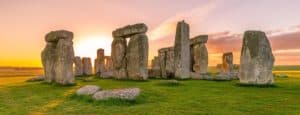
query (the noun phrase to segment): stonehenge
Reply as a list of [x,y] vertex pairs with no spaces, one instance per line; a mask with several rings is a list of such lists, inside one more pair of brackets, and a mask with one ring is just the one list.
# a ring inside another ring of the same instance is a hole
[[92,74],[92,67],[91,58],[87,57],[83,57],[82,59],[83,71],[83,75],[87,76],[91,76]]
[[[260,85],[270,85],[274,84],[274,80],[272,70],[275,61],[269,41],[265,33],[261,31],[246,31],[243,37],[240,61],[240,65],[233,64],[233,53],[231,52],[224,53],[222,57],[222,64],[218,64],[219,74],[214,76],[208,73],[208,51],[206,45],[208,39],[208,35],[200,35],[190,38],[189,31],[189,25],[183,21],[177,23],[175,39],[174,45],[170,47],[166,47],[158,49],[158,55],[154,57],[151,62],[151,69],[148,69],[148,61],[149,45],[146,33],[148,29],[146,25],[142,23],[131,25],[116,29],[112,32],[113,40],[111,44],[111,56],[105,56],[104,49],[101,48],[97,50],[97,56],[94,62],[94,74],[99,77],[106,78],[114,77],[116,79],[142,80],[146,80],[150,77],[168,79],[188,79],[225,80],[234,80],[239,79],[241,84]],[[73,33],[65,30],[60,30],[47,33],[45,37],[46,45],[41,54],[41,57],[44,70],[45,81],[49,83],[54,82],[65,85],[75,83],[75,76],[88,76],[93,75],[91,58],[85,57],[74,56],[73,45]],[[72,67],[74,63],[75,68]]]
[[44,70],[45,81],[49,83],[55,82],[56,83],[63,84],[61,85],[75,84],[75,78],[73,72],[73,62],[74,56],[73,43],[72,38],[73,40],[73,33],[65,30],[59,30],[57,31],[52,31],[48,33],[45,37],[45,41],[47,42],[46,46],[43,50],[41,54],[42,63]]
[[275,60],[272,51],[271,46],[267,37],[265,33],[261,31],[246,31],[244,34],[242,45],[240,61],[240,67],[239,76],[240,82],[241,84],[260,85],[272,85],[274,82],[274,80],[272,72],[273,65]]
[[181,21],[177,23],[176,33],[175,37],[174,54],[175,72],[175,77],[178,79],[186,79],[190,78],[190,49],[189,32],[189,25],[183,21]]
[[[138,23],[140,24],[129,25],[122,28],[117,29],[112,33],[114,38],[111,48],[112,48],[111,57],[113,64],[113,75],[114,75],[116,79],[122,79],[141,80],[146,80],[148,77],[148,68],[147,70],[148,62],[148,53],[149,49],[148,38],[146,34],[147,30],[147,26],[142,23]],[[127,44],[126,38],[130,38],[129,40],[128,47]]]

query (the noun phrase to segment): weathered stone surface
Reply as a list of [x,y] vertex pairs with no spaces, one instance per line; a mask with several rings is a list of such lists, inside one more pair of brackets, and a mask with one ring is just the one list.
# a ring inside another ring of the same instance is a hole
[[207,73],[208,65],[208,52],[205,43],[207,42],[208,36],[206,35],[201,35],[191,39],[190,38],[191,50],[191,70],[192,70],[197,73],[201,74],[205,74]]
[[101,75],[105,70],[105,62],[104,49],[101,48],[97,50],[97,56],[94,62],[94,71],[96,76],[101,76]]
[[113,32],[113,37],[119,37],[126,38],[136,34],[142,34],[147,32],[147,27],[146,25],[142,23],[137,23],[139,24],[130,25],[120,28],[114,31]]
[[127,62],[127,66],[128,78],[134,80],[146,80],[148,77],[148,68],[147,70],[148,62],[148,41],[148,37],[144,34],[138,34],[131,36],[127,49],[126,54]]
[[244,34],[243,42],[240,60],[240,71],[239,75],[240,83],[243,84],[264,85],[269,85],[274,83],[274,81],[272,71],[273,66],[274,62],[274,56],[273,56],[271,47],[268,39],[264,32],[258,31],[246,31]]
[[56,47],[57,49],[56,54],[57,52],[57,60],[55,64],[55,73],[56,71],[55,79],[57,83],[64,84],[74,84],[75,82],[75,78],[73,72],[73,62],[74,56],[73,43],[71,40],[65,39],[60,39],[58,42]]
[[126,46],[127,44],[125,39],[120,37],[115,37],[112,43],[111,48],[112,48],[111,52],[111,56],[113,64],[113,76],[117,79],[127,79],[126,61],[126,50],[127,46]]
[[85,86],[84,86],[77,90],[76,93],[78,95],[92,95],[96,93],[98,91],[102,89],[98,86],[94,85],[87,85]]
[[203,44],[207,43],[208,37],[208,35],[201,35],[197,36],[193,38],[190,39],[190,43],[191,45],[200,44],[205,43]]
[[52,31],[48,33],[45,37],[45,41],[48,42],[53,42],[57,43],[59,40],[60,39],[64,39],[70,41],[72,41],[73,37],[73,33],[65,30],[60,30],[56,31]]
[[189,25],[183,21],[179,22],[178,22],[176,30],[175,42],[174,51],[175,72],[175,77],[179,79],[185,79],[190,78],[190,51],[189,34]]
[[174,55],[174,47],[168,47],[164,48],[161,48],[158,53],[159,53],[159,59],[160,63],[161,75],[162,78],[174,78],[175,72]]
[[151,65],[151,72],[149,72],[149,77],[158,78],[159,78],[161,74],[160,73],[160,64],[159,57],[157,56],[155,56],[153,60],[152,58]]
[[75,69],[75,74],[74,72],[75,76],[82,76],[83,74],[83,70],[82,61],[80,57],[78,56],[77,55],[74,59]]
[[140,94],[140,89],[138,88],[128,88],[126,89],[121,89],[107,90],[99,91],[94,94],[93,97],[96,100],[106,100],[111,98],[115,99],[130,100],[135,100]]
[[61,30],[57,31],[53,31],[47,34],[45,38],[47,44],[45,48],[42,52],[42,61],[45,73],[45,81],[48,82],[54,82],[54,81],[60,84],[66,85],[69,84],[74,84],[75,80],[73,72],[73,62],[74,58],[73,43],[72,41],[73,37],[73,33],[65,30]]
[[42,52],[41,56],[42,60],[42,62],[44,70],[45,81],[49,83],[54,82],[55,80],[55,64],[57,59],[56,48],[56,43],[54,43],[48,42],[46,46]]
[[88,76],[92,75],[92,68],[91,59],[88,57],[83,57],[82,59],[83,71],[83,75],[87,75]]
[[190,72],[191,79],[195,79],[204,80],[213,80],[213,78],[209,75],[207,73],[205,74],[201,74],[194,72]]

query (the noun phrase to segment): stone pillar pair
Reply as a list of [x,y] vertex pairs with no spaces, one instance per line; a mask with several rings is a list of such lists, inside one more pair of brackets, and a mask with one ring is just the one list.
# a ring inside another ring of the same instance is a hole
[[199,35],[201,36],[197,36],[191,39],[190,38],[191,60],[191,70],[196,73],[201,74],[207,74],[208,68],[208,52],[205,44],[206,44],[208,39],[208,35]]
[[159,53],[159,54],[158,58],[159,56],[160,68],[160,72],[161,78],[174,78],[175,76],[175,66],[174,61],[175,63],[174,58],[174,47],[168,47],[166,48],[161,48],[158,53]]
[[75,76],[91,76],[92,74],[92,67],[91,58],[87,57],[83,57],[82,59],[78,56],[76,56],[74,60],[75,68]]
[[[142,80],[146,80],[148,77],[148,68],[147,70],[148,62],[148,38],[146,34],[145,34],[147,30],[147,26],[145,24],[139,23],[141,24],[129,25],[118,29],[114,31],[113,30],[113,35],[114,39],[112,43],[112,51],[111,56],[113,64],[113,75],[114,75],[116,79],[121,79]],[[126,38],[130,38],[130,39],[127,47]]]
[[65,85],[72,84],[76,83],[75,82],[75,78],[73,72],[73,64],[74,56],[73,43],[72,41],[73,37],[73,33],[65,30],[60,30],[56,31],[53,31],[47,34],[45,38],[45,40],[47,43],[41,54],[42,62],[44,70],[45,81],[50,83],[54,82]]

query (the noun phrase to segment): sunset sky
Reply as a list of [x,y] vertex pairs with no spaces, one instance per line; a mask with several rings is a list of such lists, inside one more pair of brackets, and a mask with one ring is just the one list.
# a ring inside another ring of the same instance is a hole
[[269,38],[276,59],[275,65],[300,65],[300,0],[214,0],[114,0],[0,0],[0,66],[41,66],[40,58],[40,54],[45,45],[44,35],[50,31],[64,29],[74,32],[74,43],[75,55],[95,58],[97,48],[105,48],[105,55],[110,55],[112,38],[111,33],[114,29],[130,24],[141,23],[145,23],[149,28],[147,34],[149,38],[149,59],[150,61],[160,48],[174,45],[174,39],[176,24],[178,21],[185,20],[190,26],[190,33],[191,37],[203,34],[209,34],[209,39],[207,44],[209,55],[209,65],[213,66],[221,62],[221,55],[225,52],[234,52],[234,63],[239,63],[239,58],[241,47],[241,38],[245,30],[261,30],[266,32]]

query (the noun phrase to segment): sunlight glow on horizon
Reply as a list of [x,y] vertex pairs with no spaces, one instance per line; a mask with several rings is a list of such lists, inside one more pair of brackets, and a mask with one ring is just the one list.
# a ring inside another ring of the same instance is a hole
[[97,50],[100,48],[104,49],[105,56],[110,56],[111,54],[111,44],[112,40],[111,37],[105,36],[92,36],[88,37],[82,37],[77,40],[79,41],[74,41],[74,48],[75,56],[86,57],[90,57],[92,61],[92,64],[97,55]]

